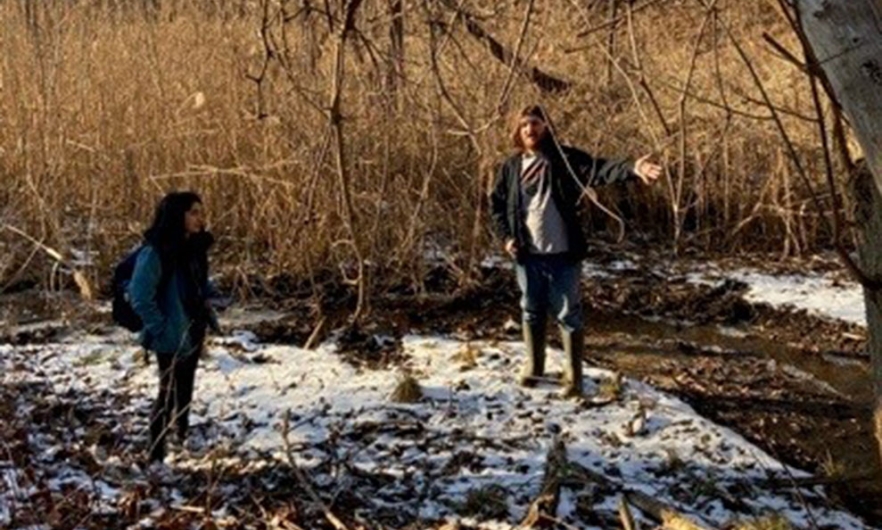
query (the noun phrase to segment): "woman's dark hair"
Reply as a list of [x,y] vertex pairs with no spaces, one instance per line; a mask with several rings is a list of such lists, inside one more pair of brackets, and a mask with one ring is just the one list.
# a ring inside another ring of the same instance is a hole
[[155,248],[163,258],[173,260],[184,251],[186,242],[185,214],[192,208],[194,204],[202,202],[200,196],[193,191],[169,192],[159,203],[156,208],[152,224],[144,234],[144,240]]

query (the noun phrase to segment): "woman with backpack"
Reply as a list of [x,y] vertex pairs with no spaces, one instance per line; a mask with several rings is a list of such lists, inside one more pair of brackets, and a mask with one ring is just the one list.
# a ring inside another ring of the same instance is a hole
[[153,222],[144,235],[144,243],[138,252],[127,292],[131,307],[144,324],[139,337],[142,346],[156,355],[160,378],[158,395],[151,414],[149,462],[163,462],[166,452],[165,438],[168,431],[174,424],[179,443],[185,442],[189,425],[188,418],[198,360],[203,348],[207,326],[218,327],[208,300],[213,292],[208,280],[208,250],[214,241],[212,235],[205,230],[202,201],[195,192],[173,192],[166,195],[157,206]]

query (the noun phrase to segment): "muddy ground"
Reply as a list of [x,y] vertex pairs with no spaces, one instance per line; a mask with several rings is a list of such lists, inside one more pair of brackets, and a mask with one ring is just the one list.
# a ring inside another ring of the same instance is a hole
[[[750,303],[743,298],[747,286],[731,280],[714,286],[692,284],[675,272],[657,272],[671,268],[659,258],[645,255],[632,268],[608,277],[587,279],[583,288],[587,329],[588,363],[616,370],[682,397],[703,415],[738,432],[780,460],[829,478],[828,494],[871,523],[882,526],[882,476],[870,424],[871,389],[868,363],[863,352],[866,331],[856,326],[822,319],[805,313]],[[287,292],[304,293],[280,278],[255,304],[281,311],[284,318],[247,325],[262,341],[299,344],[327,338],[333,329],[345,329],[339,339],[349,361],[379,367],[395,363],[400,357],[399,343],[392,341],[376,342],[376,335],[399,337],[410,332],[452,334],[463,339],[510,339],[518,336],[518,298],[511,270],[486,267],[469,287],[455,290],[456,280],[441,266],[431,272],[420,295],[403,288],[377,298],[368,317],[357,328],[345,324],[351,299],[342,289],[326,290],[320,304],[306,297],[288,297]],[[49,340],[72,325],[101,329],[110,318],[64,295],[50,297],[21,293],[4,297],[6,329],[0,331],[0,342],[27,343]],[[778,271],[837,270],[833,260],[797,260],[782,262],[759,258],[749,264]],[[599,248],[590,259],[600,265],[618,259],[622,251]],[[59,325],[34,329],[21,325],[46,319],[63,319]],[[678,262],[685,268],[703,259],[687,257]],[[743,259],[726,267],[748,264]]]

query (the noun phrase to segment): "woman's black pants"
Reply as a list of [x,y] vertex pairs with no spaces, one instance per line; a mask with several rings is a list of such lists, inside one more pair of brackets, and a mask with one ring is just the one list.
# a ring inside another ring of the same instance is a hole
[[189,425],[189,414],[193,391],[196,370],[199,357],[199,350],[186,355],[157,355],[160,377],[159,392],[151,414],[150,429],[151,439],[149,455],[151,461],[163,461],[166,451],[166,436],[173,425],[179,441],[183,442],[186,438]]

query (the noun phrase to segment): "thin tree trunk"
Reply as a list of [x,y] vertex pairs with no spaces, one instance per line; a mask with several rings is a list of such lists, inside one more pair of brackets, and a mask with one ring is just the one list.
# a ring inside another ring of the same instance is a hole
[[612,82],[614,68],[615,44],[616,26],[615,22],[617,15],[618,0],[609,0],[609,20],[611,23],[609,31],[607,45],[608,53],[606,75],[606,82],[607,86],[610,86]]
[[357,305],[352,318],[354,322],[358,322],[364,311],[367,298],[367,283],[365,261],[362,245],[358,235],[356,214],[352,199],[350,176],[346,155],[345,135],[343,131],[344,123],[341,107],[342,88],[345,76],[345,49],[347,38],[354,27],[355,14],[363,0],[354,0],[345,6],[344,21],[336,42],[333,83],[328,114],[330,125],[334,133],[336,148],[336,161],[339,187],[342,195],[344,211],[344,219],[356,260],[357,274],[355,280],[357,287]]
[[389,0],[389,10],[392,18],[389,29],[390,45],[390,59],[388,67],[387,82],[388,95],[396,111],[401,111],[401,99],[399,93],[400,85],[403,84],[404,76],[404,19],[403,0]]

